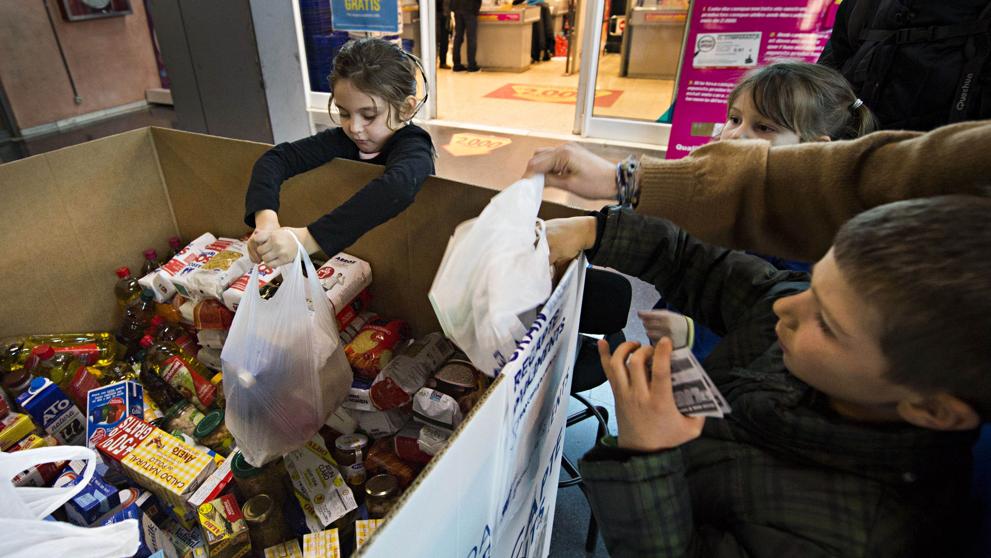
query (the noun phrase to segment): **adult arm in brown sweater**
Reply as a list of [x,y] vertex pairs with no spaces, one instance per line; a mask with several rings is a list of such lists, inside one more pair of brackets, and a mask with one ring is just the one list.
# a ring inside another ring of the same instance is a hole
[[[855,140],[774,147],[763,141],[718,142],[704,146],[681,160],[666,160],[645,156],[641,157],[641,197],[637,211],[669,219],[707,242],[786,257],[814,260],[826,253],[837,230],[847,219],[871,207],[902,199],[952,193],[977,193],[991,184],[991,120],[950,125],[928,132],[881,131]],[[606,161],[586,159],[590,154],[572,145],[538,152],[528,164],[528,173],[545,172],[548,186],[559,187],[589,198],[606,198],[615,195],[615,167]]]

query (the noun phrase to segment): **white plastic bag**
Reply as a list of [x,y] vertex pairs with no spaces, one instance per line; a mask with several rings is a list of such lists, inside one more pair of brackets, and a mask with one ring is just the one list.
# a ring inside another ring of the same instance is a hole
[[[263,300],[259,295],[257,265],[252,270],[246,292],[238,308],[221,355],[226,401],[226,423],[248,463],[259,466],[301,446],[312,437],[346,398],[352,382],[352,373],[340,342],[334,314],[326,298],[311,260],[298,242],[297,259],[281,268],[283,283],[271,300]],[[305,266],[306,276],[302,272],[301,263]]]
[[[114,558],[133,555],[139,549],[139,523],[133,519],[102,527],[86,528],[62,522],[42,520],[81,491],[92,479],[97,457],[93,450],[80,446],[60,446],[33,449],[0,454],[0,556],[8,558],[38,558],[44,556],[71,556],[75,558]],[[88,461],[81,479],[75,485],[59,488],[15,487],[11,480],[20,472],[37,464],[81,459]]]
[[489,376],[497,375],[536,316],[532,312],[549,297],[552,291],[552,271],[549,265],[549,249],[542,221],[537,218],[543,191],[543,174],[517,182],[492,198],[478,218],[464,222],[457,227],[448,245],[429,294],[432,305],[446,336],[455,342],[470,358],[474,365]]

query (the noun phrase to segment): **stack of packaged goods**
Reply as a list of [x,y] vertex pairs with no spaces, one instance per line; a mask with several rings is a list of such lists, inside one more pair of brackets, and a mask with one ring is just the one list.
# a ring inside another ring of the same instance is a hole
[[[55,445],[85,445],[97,451],[102,461],[90,483],[52,517],[84,526],[99,526],[134,518],[140,524],[141,544],[137,557],[347,556],[368,539],[486,390],[489,381],[439,332],[413,340],[407,322],[370,312],[372,271],[368,262],[341,252],[318,267],[318,277],[335,311],[341,340],[355,376],[347,401],[329,418],[319,434],[298,449],[256,468],[242,456],[225,424],[225,405],[220,355],[236,310],[248,286],[252,266],[244,239],[218,238],[207,232],[182,248],[178,238],[170,238],[167,257],[159,261],[155,249],[146,250],[142,276],[136,279],[127,267],[118,268],[115,290],[120,312],[119,327],[113,332],[34,335],[15,339],[0,356],[0,450],[10,452]],[[46,463],[19,474],[14,481],[19,486],[68,486],[78,482],[84,462]],[[258,265],[260,296],[271,299],[281,283],[280,270]]]

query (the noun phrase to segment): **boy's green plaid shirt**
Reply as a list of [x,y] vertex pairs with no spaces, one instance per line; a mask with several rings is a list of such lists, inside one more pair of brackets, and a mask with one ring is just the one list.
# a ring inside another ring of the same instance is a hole
[[725,337],[703,364],[734,410],[725,420],[708,419],[702,437],[679,448],[652,454],[634,454],[602,443],[587,454],[580,467],[607,546],[612,556],[769,556],[951,556],[963,541],[958,534],[968,492],[973,432],[941,433],[901,424],[873,425],[850,422],[831,411],[825,397],[786,372],[773,328],[777,319],[772,310],[774,300],[809,288],[808,274],[779,271],[759,258],[703,244],[669,222],[640,216],[630,211],[612,207],[600,217],[599,240],[591,255],[592,264],[610,267],[654,284],[667,302]]

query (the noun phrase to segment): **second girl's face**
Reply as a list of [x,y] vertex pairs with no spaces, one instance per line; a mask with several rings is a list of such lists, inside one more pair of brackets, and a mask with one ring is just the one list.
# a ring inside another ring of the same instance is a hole
[[743,91],[737,97],[729,108],[726,122],[719,136],[719,140],[746,139],[760,139],[768,141],[775,146],[799,144],[801,140],[798,134],[775,123],[758,112],[754,104],[750,91]]
[[360,152],[367,154],[378,154],[401,124],[396,110],[390,110],[388,103],[378,96],[366,93],[353,86],[349,79],[342,79],[335,84],[334,103],[337,107],[340,115],[340,124],[346,134],[357,146]]

